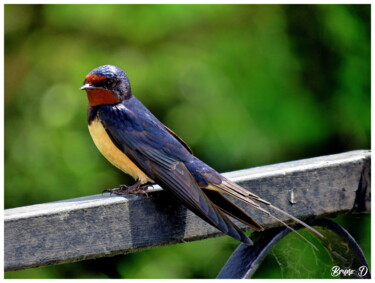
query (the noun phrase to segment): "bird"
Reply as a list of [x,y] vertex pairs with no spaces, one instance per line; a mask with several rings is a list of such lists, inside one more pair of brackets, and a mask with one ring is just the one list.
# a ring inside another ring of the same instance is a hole
[[226,178],[211,167],[196,157],[188,145],[170,129],[161,122],[133,95],[127,74],[119,67],[112,65],[103,65],[92,70],[85,78],[81,90],[85,90],[88,98],[88,109],[87,114],[89,131],[96,146],[101,153],[111,164],[135,179],[135,183],[131,186],[121,185],[117,188],[104,190],[117,195],[138,194],[147,194],[147,189],[155,183],[159,185],[173,197],[201,218],[222,232],[247,245],[253,245],[252,240],[230,219],[233,218],[244,224],[254,231],[264,231],[263,227],[254,219],[225,196],[229,195],[240,200],[275,219],[295,232],[294,229],[264,207],[273,209],[287,216],[322,237],[321,233],[301,220],[278,208],[265,200]]

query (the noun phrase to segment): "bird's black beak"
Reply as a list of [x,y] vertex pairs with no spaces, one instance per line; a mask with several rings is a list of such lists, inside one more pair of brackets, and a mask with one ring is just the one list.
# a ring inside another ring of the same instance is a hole
[[82,90],[87,90],[96,89],[99,87],[96,87],[88,83],[86,83],[79,89]]

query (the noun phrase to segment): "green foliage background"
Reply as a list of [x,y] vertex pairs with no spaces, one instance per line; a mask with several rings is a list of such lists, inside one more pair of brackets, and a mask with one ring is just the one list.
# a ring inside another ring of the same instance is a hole
[[[86,94],[79,90],[85,75],[95,67],[105,64],[115,64],[128,72],[134,94],[163,122],[175,131],[190,145],[197,156],[221,172],[351,150],[370,148],[370,5],[5,5],[5,207],[9,208],[100,193],[104,189],[133,181],[106,162],[96,149],[86,128]],[[162,248],[116,257],[6,273],[6,278],[214,278],[238,243],[229,236]],[[329,278],[329,264],[316,264],[311,274],[280,264],[278,251],[288,249],[288,259],[299,258],[301,254],[293,239],[285,239],[267,259],[255,278]],[[370,260],[370,216],[342,216],[339,222],[352,232]],[[304,256],[305,267],[322,260],[313,254]]]

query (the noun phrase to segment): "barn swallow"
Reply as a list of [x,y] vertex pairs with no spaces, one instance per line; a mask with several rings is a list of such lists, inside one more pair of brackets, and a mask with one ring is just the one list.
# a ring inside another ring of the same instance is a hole
[[170,129],[160,122],[132,93],[128,77],[122,69],[112,65],[103,65],[91,71],[86,77],[81,89],[86,91],[88,99],[88,128],[94,142],[101,153],[117,168],[133,177],[136,181],[134,185],[128,187],[122,184],[118,189],[106,190],[119,195],[134,193],[144,193],[151,184],[156,183],[200,217],[224,233],[250,246],[253,242],[236,226],[228,216],[234,218],[256,231],[265,230],[261,225],[223,195],[230,195],[245,202],[251,206],[276,219],[291,229],[288,225],[263,207],[270,207],[282,213],[320,235],[315,229],[224,177],[212,168],[193,155],[189,146]]

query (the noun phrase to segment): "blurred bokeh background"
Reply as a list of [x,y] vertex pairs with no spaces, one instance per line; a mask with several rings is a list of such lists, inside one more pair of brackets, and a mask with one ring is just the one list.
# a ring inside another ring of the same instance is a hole
[[[358,149],[370,149],[370,5],[7,5],[5,10],[5,208],[9,208],[96,194],[123,183],[132,183],[130,179],[108,163],[95,147],[87,130],[85,93],[79,90],[86,74],[94,68],[104,64],[114,64],[128,72],[134,94],[162,121],[189,144],[197,156],[221,172]],[[214,278],[238,243],[228,236],[166,247],[108,258],[6,273],[6,278]],[[326,256],[317,255],[291,235],[276,247],[256,274],[255,278],[330,278],[330,263]],[[354,235],[370,261],[370,215],[349,215],[339,217],[338,221]]]

